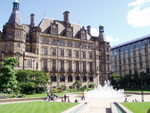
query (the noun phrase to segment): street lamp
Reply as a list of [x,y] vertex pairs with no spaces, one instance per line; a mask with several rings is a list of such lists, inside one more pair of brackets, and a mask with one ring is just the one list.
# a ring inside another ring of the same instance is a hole
[[143,73],[144,69],[141,69],[140,77],[141,83],[141,98],[142,102],[144,102],[144,98],[143,87],[143,77],[144,71]]

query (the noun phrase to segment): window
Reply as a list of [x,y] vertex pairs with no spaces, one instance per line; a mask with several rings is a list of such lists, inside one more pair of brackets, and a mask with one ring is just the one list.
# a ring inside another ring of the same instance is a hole
[[56,70],[56,60],[52,60],[52,71],[55,72]]
[[48,71],[47,64],[48,60],[47,59],[43,59],[43,71],[47,72]]
[[59,56],[64,56],[64,50],[60,50],[60,54],[62,55]]
[[80,43],[78,42],[76,42],[74,43],[76,48],[79,48],[80,47]]
[[79,72],[79,61],[76,61],[76,72]]
[[83,52],[83,58],[86,58],[86,52]]
[[8,38],[12,38],[13,36],[13,32],[11,31],[7,31],[7,34],[6,34]]
[[52,40],[52,44],[55,45],[57,45],[59,41],[60,40]]
[[66,30],[66,36],[69,37],[73,37],[73,34],[72,27],[67,27]]
[[93,82],[93,76],[91,74],[89,77],[89,81],[92,82]]
[[61,40],[59,40],[59,45],[61,46],[65,46],[65,41]]
[[32,41],[29,35],[27,35],[26,38],[26,42],[31,43]]
[[81,39],[86,39],[86,31],[84,27],[82,27],[81,32]]
[[76,57],[79,58],[79,51],[76,51]]
[[72,61],[70,61],[68,62],[69,68],[69,72],[72,72]]
[[86,72],[86,62],[83,62],[83,72]]
[[5,45],[6,47],[10,47],[11,45],[11,43],[6,43]]
[[56,56],[56,48],[53,48],[52,51],[52,55],[55,56]]
[[51,81],[54,82],[56,82],[56,75],[52,75],[51,77]]
[[68,77],[68,82],[72,82],[72,76],[70,74]]
[[27,68],[32,68],[32,59],[27,59]]
[[89,58],[93,58],[92,52],[89,52]]
[[72,57],[72,50],[68,50],[68,56],[71,57]]
[[49,39],[47,38],[43,38],[43,43],[45,44],[49,44]]
[[57,35],[58,33],[58,25],[54,23],[52,23],[51,26],[50,34],[53,35]]
[[74,44],[70,41],[68,41],[67,44],[67,46],[72,47],[73,45]]
[[64,82],[65,80],[65,76],[64,75],[60,75],[60,82]]
[[85,49],[86,49],[86,44],[84,43],[83,42],[81,47]]
[[43,48],[43,53],[44,55],[48,55],[48,48]]
[[89,71],[93,71],[93,67],[92,69],[93,65],[92,67],[93,63],[91,62],[89,62]]
[[21,38],[21,31],[16,31],[16,38]]
[[93,45],[92,44],[88,44],[88,49],[93,49]]
[[60,71],[63,72],[64,70],[64,61],[62,59],[60,62]]
[[21,44],[17,43],[16,46],[17,47],[21,47]]
[[76,75],[75,79],[78,80],[80,80],[80,76],[78,75]]
[[87,80],[87,79],[86,75],[83,75],[83,82],[86,82]]

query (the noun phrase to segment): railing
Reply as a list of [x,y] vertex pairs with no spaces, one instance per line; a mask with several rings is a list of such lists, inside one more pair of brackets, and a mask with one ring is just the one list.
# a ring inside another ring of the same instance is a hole
[[58,72],[56,68],[51,68],[53,69],[49,72],[57,73],[55,72]]
[[45,66],[42,70],[45,72],[48,72],[48,68],[46,67]]

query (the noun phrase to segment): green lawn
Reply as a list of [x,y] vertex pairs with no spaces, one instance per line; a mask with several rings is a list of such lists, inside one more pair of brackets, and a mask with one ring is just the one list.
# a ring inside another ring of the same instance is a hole
[[147,112],[150,107],[150,102],[136,102],[132,103],[120,103],[122,104],[134,113],[147,113]]
[[76,103],[68,103],[54,102],[38,101],[34,102],[26,102],[22,103],[8,104],[0,105],[0,113],[60,113],[78,104]]

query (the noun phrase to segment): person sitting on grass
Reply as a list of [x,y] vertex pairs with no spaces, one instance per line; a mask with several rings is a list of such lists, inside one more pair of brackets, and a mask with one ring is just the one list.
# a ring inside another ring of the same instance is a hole
[[78,103],[78,100],[76,98],[74,102],[77,103]]

